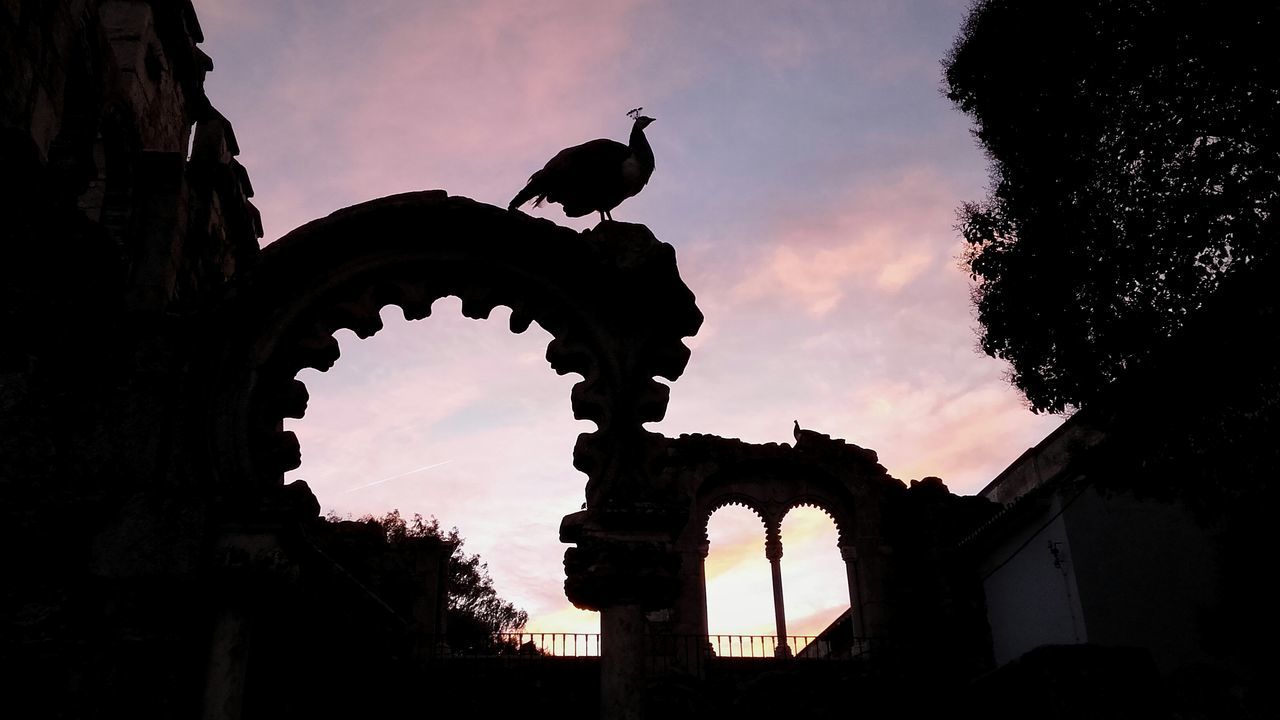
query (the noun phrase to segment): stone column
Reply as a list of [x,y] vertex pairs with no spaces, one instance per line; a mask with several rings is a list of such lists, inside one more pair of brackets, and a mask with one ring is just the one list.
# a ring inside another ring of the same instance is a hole
[[856,656],[864,649],[864,643],[866,634],[863,621],[864,610],[861,606],[861,598],[863,594],[859,587],[859,580],[857,562],[857,549],[852,545],[840,545],[839,548],[846,567],[846,573],[850,603],[850,616],[852,632],[852,638],[851,655]]
[[[654,539],[655,532],[645,535],[627,530],[604,529],[594,522],[587,510],[566,517],[561,527],[561,539],[576,543],[565,553],[566,597],[578,607],[598,609],[601,615],[600,720],[641,720],[644,716],[648,675],[655,667],[669,668],[672,664],[670,643],[654,642],[657,638],[649,633],[650,623],[661,625],[670,621],[675,603],[683,587],[679,569],[684,564],[674,545]],[[688,579],[697,578],[695,571],[688,574]],[[689,618],[696,619],[696,610]]]
[[783,553],[779,526],[775,522],[766,529],[766,557],[769,561],[771,566],[772,582],[777,638],[777,645],[774,654],[779,657],[791,657],[791,651],[787,642],[787,635],[781,570],[780,563]]
[[610,720],[642,720],[645,683],[644,667],[647,656],[644,613],[639,605],[619,605],[601,609],[601,717]]
[[203,720],[238,720],[242,718],[249,646],[249,631],[247,619],[242,609],[229,605],[219,612],[214,624],[205,683],[202,716]]
[[883,641],[888,635],[889,609],[885,594],[888,570],[886,552],[882,539],[878,537],[859,537],[853,550],[856,554],[857,591],[859,595],[859,606],[862,611],[861,633],[873,642]]
[[701,613],[700,620],[700,633],[709,648],[709,617],[706,587],[706,573],[705,568],[706,560],[709,556],[709,542],[705,540],[699,546],[700,561],[698,567],[698,585],[701,591],[700,608]]
[[695,537],[686,539],[679,546],[680,564],[678,573],[679,583],[678,594],[672,607],[670,622],[658,632],[675,635],[691,643],[687,646],[690,650],[701,644],[697,637],[707,635],[707,613],[705,561],[708,556],[709,545],[704,538]]
[[669,609],[656,608],[656,612],[646,612],[650,637],[659,638],[649,648],[650,652],[662,657],[657,664],[669,673],[684,672],[700,676],[705,666],[705,658],[709,653],[705,563],[710,548],[703,533],[689,532],[679,543],[678,593]]

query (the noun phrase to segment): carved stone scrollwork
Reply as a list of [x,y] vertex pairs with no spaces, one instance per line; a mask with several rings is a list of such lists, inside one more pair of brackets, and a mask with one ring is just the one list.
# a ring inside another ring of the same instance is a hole
[[783,547],[781,539],[781,534],[780,521],[770,521],[766,526],[765,553],[765,557],[772,562],[780,561],[783,556]]
[[567,596],[576,606],[587,609],[599,609],[617,605],[636,605],[646,610],[667,608],[679,589],[680,559],[668,542],[635,540],[628,541],[615,536],[606,538],[587,537],[580,540],[576,546],[566,551],[564,563],[566,573],[565,590]]
[[[304,367],[328,370],[341,354],[333,332],[346,327],[363,339],[382,329],[381,308],[397,304],[408,320],[428,317],[435,299],[457,295],[467,318],[486,318],[497,305],[511,307],[511,331],[520,333],[536,321],[553,336],[545,356],[555,372],[581,374],[569,398],[575,418],[595,421],[597,430],[580,435],[573,451],[573,465],[587,475],[586,496],[590,525],[597,530],[648,531],[685,522],[656,481],[667,440],[641,427],[664,416],[670,389],[653,378],[677,379],[691,355],[682,339],[697,332],[703,317],[678,272],[672,247],[659,241],[643,226],[609,221],[583,233],[435,190],[387,197],[352,206],[298,228],[266,248],[226,311],[210,324],[205,364],[191,375],[203,381],[190,389],[192,413],[206,423],[205,446],[193,449],[215,481],[229,493],[250,493],[281,484],[283,473],[300,465],[298,438],[282,429],[283,417],[299,418],[306,410],[307,390],[294,376]],[[650,561],[597,543],[582,553],[629,565]],[[566,560],[568,568],[598,568],[603,560]],[[591,607],[598,593],[583,593],[582,602]]]

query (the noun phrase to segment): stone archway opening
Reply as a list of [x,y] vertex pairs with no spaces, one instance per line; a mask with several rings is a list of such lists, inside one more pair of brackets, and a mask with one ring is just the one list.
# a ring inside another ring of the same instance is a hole
[[[786,580],[786,608],[788,633],[801,639],[816,638],[849,609],[850,601],[845,564],[839,549],[839,531],[833,518],[824,510],[815,506],[800,505],[789,509],[781,523],[781,539],[785,552],[781,564]],[[804,652],[798,646],[796,652]]]
[[668,491],[654,481],[667,441],[642,427],[664,417],[670,388],[661,381],[679,378],[690,354],[682,339],[695,334],[703,319],[675,266],[673,250],[642,226],[611,222],[585,234],[436,191],[387,197],[345,209],[301,227],[267,247],[225,313],[209,328],[211,351],[193,375],[207,380],[189,389],[192,405],[207,417],[209,443],[194,449],[207,458],[216,483],[251,491],[275,485],[300,463],[298,441],[281,423],[305,413],[309,391],[295,376],[304,368],[329,369],[342,354],[333,332],[345,328],[364,339],[382,330],[381,310],[394,304],[410,319],[426,318],[439,297],[458,296],[466,318],[485,319],[499,307],[510,308],[509,329],[520,334],[536,321],[553,336],[544,356],[556,374],[580,374],[569,396],[573,417],[592,421],[597,429],[580,435],[574,447],[573,466],[587,475],[587,504],[629,513],[657,500]]
[[707,554],[704,564],[708,641],[713,652],[719,657],[772,657],[776,644],[775,619],[769,562],[765,556],[765,523],[757,513],[744,505],[728,504],[714,511],[706,522]]
[[[664,417],[671,388],[656,378],[671,382],[681,376],[691,353],[682,340],[697,333],[703,318],[676,267],[674,250],[642,226],[609,221],[583,233],[435,190],[384,197],[347,208],[303,226],[265,248],[229,303],[203,327],[204,348],[184,387],[185,421],[191,424],[189,462],[216,500],[220,555],[238,561],[250,552],[273,564],[290,543],[306,545],[297,524],[315,516],[317,500],[305,485],[283,485],[283,476],[302,462],[298,436],[284,428],[285,420],[304,416],[310,392],[296,376],[303,368],[328,369],[342,353],[332,333],[345,327],[363,339],[382,330],[381,310],[395,304],[410,318],[424,318],[439,297],[459,296],[465,317],[486,319],[500,306],[511,308],[509,327],[519,333],[536,321],[553,336],[544,356],[556,374],[579,374],[568,397],[573,417],[590,421],[596,429],[577,436],[571,466],[585,475],[585,507],[568,507],[557,537],[564,545],[564,594],[577,607],[601,611],[601,714],[631,717],[645,668],[644,633],[645,614],[671,605],[680,590],[679,555],[673,540],[689,516],[678,489],[663,473],[671,441],[643,427]],[[235,644],[249,625],[245,609],[229,605],[215,630],[215,644]],[[230,660],[215,673],[226,678],[218,697],[234,697],[244,687],[244,663]]]
[[526,633],[599,633],[599,614],[576,609],[564,598],[558,528],[562,515],[583,503],[583,475],[570,466],[576,435],[594,430],[593,423],[574,419],[564,411],[564,400],[582,376],[548,373],[544,352],[553,337],[535,322],[522,334],[508,331],[511,310],[499,306],[483,322],[463,316],[457,296],[435,300],[428,319],[406,321],[398,306],[381,309],[382,330],[364,340],[345,328],[334,332],[342,355],[327,372],[305,367],[294,378],[307,386],[310,397],[304,417],[286,420],[284,428],[297,436],[302,449],[301,466],[285,474],[285,481],[305,480],[321,504],[321,514],[355,518],[398,510],[405,519],[416,513],[437,518],[443,528],[457,527],[465,542],[464,553],[481,555],[501,597],[530,613]]

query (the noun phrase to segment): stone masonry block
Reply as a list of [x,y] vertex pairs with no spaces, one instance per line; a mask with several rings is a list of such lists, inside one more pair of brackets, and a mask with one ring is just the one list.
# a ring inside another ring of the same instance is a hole
[[109,38],[126,37],[141,38],[154,22],[150,4],[141,0],[107,0],[100,5],[99,12],[102,24]]
[[118,0],[111,0],[103,3],[100,10],[107,36],[113,49],[118,67],[125,72],[142,73],[146,47],[154,36],[151,9],[147,3],[134,1]]
[[30,130],[32,139],[39,151],[42,162],[47,160],[50,146],[57,134],[60,122],[55,104],[43,85],[37,85],[34,105],[32,109],[30,124]]

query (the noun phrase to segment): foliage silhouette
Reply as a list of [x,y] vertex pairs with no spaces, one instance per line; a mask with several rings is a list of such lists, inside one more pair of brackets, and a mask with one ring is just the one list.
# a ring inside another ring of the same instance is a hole
[[516,633],[523,629],[528,620],[527,612],[504,600],[497,593],[487,567],[478,554],[469,554],[462,551],[464,540],[456,527],[444,532],[434,515],[428,520],[416,513],[407,521],[396,508],[379,518],[369,515],[362,516],[359,521],[379,525],[391,545],[423,537],[434,538],[451,544],[455,547],[449,562],[449,588],[446,642],[456,651],[490,654],[517,650],[519,646],[498,636],[504,633]]
[[1047,3],[1030,0],[978,0],[944,64],[947,96],[977,123],[975,133],[991,161],[990,196],[959,209],[959,229],[968,245],[963,260],[971,275],[984,352],[1012,363],[1010,378],[1034,411],[1060,412],[1084,405],[1184,326],[1226,279],[1273,252],[1280,220],[1280,148],[1275,130],[1280,124],[1280,57],[1273,44],[1280,31],[1280,8],[1274,3],[1215,3],[1208,0]]
[[1243,671],[1235,694],[1260,717],[1274,715],[1275,697],[1268,671],[1278,624],[1267,594],[1258,592],[1258,568],[1269,567],[1275,508],[1280,505],[1280,358],[1269,346],[1275,340],[1280,253],[1275,252],[1280,216],[1280,56],[1272,48],[1280,30],[1280,7],[1275,3],[1211,3],[1206,0],[1050,3],[1021,0],[978,0],[945,64],[946,95],[976,122],[975,133],[991,160],[990,195],[959,210],[984,352],[1012,363],[1011,379],[1034,410],[1056,412],[1084,406],[1106,427],[1107,440],[1078,459],[1080,475],[1102,490],[1182,500],[1216,536],[1218,601],[1205,614],[1200,633],[1206,649]]

